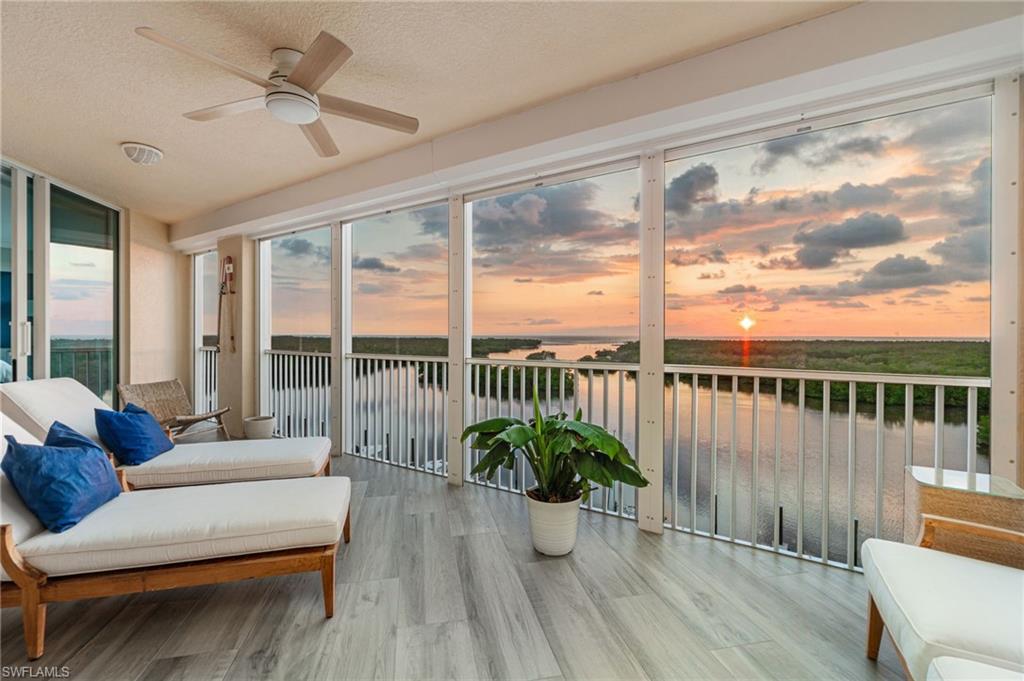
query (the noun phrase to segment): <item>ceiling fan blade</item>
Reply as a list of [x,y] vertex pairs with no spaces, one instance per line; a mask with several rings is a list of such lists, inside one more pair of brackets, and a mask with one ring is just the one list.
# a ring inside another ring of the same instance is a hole
[[265,105],[263,96],[254,97],[218,105],[182,114],[187,118],[197,121],[209,121],[250,111],[263,109]]
[[316,93],[319,89],[353,54],[352,50],[339,40],[327,32],[321,31],[305,53],[288,76],[287,81],[311,93]]
[[415,118],[403,115],[395,112],[346,99],[323,94],[319,94],[320,110],[327,113],[375,125],[410,134],[417,132],[420,122]]
[[136,27],[135,32],[139,35],[164,46],[184,53],[215,65],[235,75],[264,88],[274,86],[271,81],[253,74],[224,60],[219,57],[197,49],[164,35],[149,27]]
[[330,157],[338,155],[339,151],[335,144],[322,120],[318,119],[312,123],[300,126],[306,138],[320,157]]

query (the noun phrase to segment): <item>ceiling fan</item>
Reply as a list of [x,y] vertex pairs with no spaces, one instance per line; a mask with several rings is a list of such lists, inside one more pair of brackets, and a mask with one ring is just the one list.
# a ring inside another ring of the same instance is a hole
[[329,33],[321,31],[305,53],[291,48],[277,48],[270,54],[275,67],[267,78],[262,78],[213,55],[184,44],[149,27],[139,27],[134,30],[139,35],[160,44],[213,64],[264,89],[263,95],[213,106],[183,114],[187,118],[197,121],[208,121],[263,108],[280,121],[298,125],[313,148],[322,157],[336,156],[339,152],[320,116],[327,113],[411,134],[419,129],[418,119],[384,109],[318,92],[319,88],[346,63],[353,53],[351,49]]

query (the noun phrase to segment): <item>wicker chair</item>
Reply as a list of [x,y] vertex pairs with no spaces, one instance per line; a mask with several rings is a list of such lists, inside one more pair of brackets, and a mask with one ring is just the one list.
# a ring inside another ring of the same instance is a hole
[[193,414],[193,409],[183,385],[178,379],[165,381],[136,384],[118,384],[118,391],[123,403],[132,403],[149,411],[169,432],[172,439],[179,439],[192,427],[206,421],[215,421],[226,439],[231,439],[222,416],[231,409],[227,406],[203,414]]

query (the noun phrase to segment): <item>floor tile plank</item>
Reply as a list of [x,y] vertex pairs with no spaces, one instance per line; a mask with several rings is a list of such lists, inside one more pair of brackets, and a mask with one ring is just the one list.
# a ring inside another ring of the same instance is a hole
[[615,632],[616,627],[610,627],[577,578],[567,559],[521,564],[520,574],[531,602],[565,678],[590,679],[640,679],[647,677],[629,649]]
[[511,560],[500,538],[494,532],[487,534],[473,534],[459,537],[457,543],[458,561],[478,672],[483,679],[537,679],[562,674],[553,653]]

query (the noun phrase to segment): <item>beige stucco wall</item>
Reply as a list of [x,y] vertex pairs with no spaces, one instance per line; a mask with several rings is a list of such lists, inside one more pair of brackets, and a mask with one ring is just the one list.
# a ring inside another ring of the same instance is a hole
[[190,262],[188,256],[172,248],[169,243],[169,226],[142,213],[128,210],[127,221],[128,239],[126,281],[128,328],[127,338],[123,339],[128,357],[128,376],[121,376],[121,382],[145,382],[178,378],[191,391]]
[[[218,405],[232,410],[225,416],[225,422],[232,436],[239,438],[242,434],[242,418],[256,414],[258,410],[258,373],[256,297],[256,242],[246,237],[239,236],[219,240],[217,244],[219,262],[230,256],[233,261],[235,278],[233,300],[225,303],[221,323],[220,352],[218,356]],[[233,313],[235,342],[233,348],[229,336],[231,325],[228,316]]]

